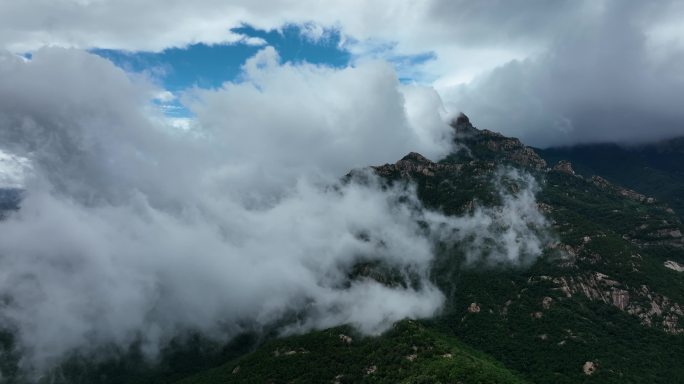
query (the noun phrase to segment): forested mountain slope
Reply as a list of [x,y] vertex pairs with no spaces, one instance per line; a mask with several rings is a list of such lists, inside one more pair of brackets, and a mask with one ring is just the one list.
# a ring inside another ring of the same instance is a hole
[[[258,383],[382,382],[431,383],[523,383],[673,383],[684,378],[684,244],[680,217],[664,200],[614,184],[603,177],[576,174],[570,161],[549,164],[535,151],[515,139],[473,127],[465,115],[454,121],[456,151],[436,163],[414,152],[397,162],[369,168],[387,188],[399,186],[414,188],[423,208],[463,220],[479,220],[488,215],[510,215],[482,225],[492,236],[473,236],[454,230],[436,238],[436,254],[430,278],[446,296],[443,310],[433,319],[403,321],[379,336],[364,336],[348,326],[283,337],[275,328],[262,335],[245,335],[226,346],[198,337],[186,338],[164,351],[154,369],[144,365],[134,347],[102,362],[75,357],[43,382],[68,383],[160,383],[205,384],[235,382]],[[375,279],[385,284],[408,284],[389,267],[374,263],[360,263],[349,270],[350,279]],[[368,178],[368,173],[357,169],[345,177],[346,182]],[[11,368],[16,356],[6,352],[4,364]],[[549,159],[565,160],[559,153],[541,152]],[[5,380],[20,383],[25,379],[18,375]],[[11,335],[7,335],[4,345],[11,351]],[[426,225],[426,233],[436,230]]]

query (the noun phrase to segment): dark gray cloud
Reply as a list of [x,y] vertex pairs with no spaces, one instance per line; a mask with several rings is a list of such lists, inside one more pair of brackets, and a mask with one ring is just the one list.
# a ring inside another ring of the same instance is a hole
[[558,35],[551,46],[536,56],[523,60],[514,60],[480,76],[470,83],[444,92],[450,106],[467,112],[478,125],[522,138],[527,143],[542,146],[604,141],[635,142],[656,140],[684,134],[684,111],[681,107],[681,97],[684,93],[684,77],[680,71],[684,66],[684,52],[677,44],[677,34],[665,38],[654,35],[658,27],[653,20],[662,20],[665,2],[612,2],[605,2],[600,12],[587,18],[575,20],[573,28]]
[[555,1],[533,0],[519,0],[509,1],[495,0],[473,1],[465,0],[447,1],[431,1],[426,19],[443,26],[446,35],[440,38],[456,40],[463,45],[480,46],[484,45],[495,46],[502,46],[513,43],[537,45],[542,42],[552,38],[554,34],[572,27],[572,22],[588,10],[588,2],[565,0]]

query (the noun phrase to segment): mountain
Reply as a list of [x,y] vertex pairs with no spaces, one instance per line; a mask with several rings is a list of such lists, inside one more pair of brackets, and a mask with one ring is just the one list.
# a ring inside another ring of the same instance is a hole
[[637,145],[599,144],[581,145],[566,147],[559,147],[535,150],[545,159],[554,163],[561,160],[570,161],[578,173],[585,175],[598,175],[610,181],[638,191],[661,200],[671,206],[683,220],[684,218],[684,153],[684,136],[654,143]]
[[[534,150],[514,138],[475,128],[464,114],[453,122],[456,149],[448,157],[436,162],[412,152],[397,162],[368,168],[387,185],[413,185],[423,206],[455,217],[478,218],[478,212],[516,213],[494,228],[495,233],[477,246],[482,257],[472,259],[473,237],[440,238],[430,278],[446,296],[444,310],[435,318],[419,321],[403,320],[381,336],[363,337],[347,326],[280,338],[275,334],[247,335],[224,346],[197,336],[166,348],[156,368],[145,368],[133,349],[105,362],[74,358],[49,380],[56,383],[174,383],[183,384],[244,383],[398,383],[586,383],[678,383],[684,375],[684,239],[676,198],[668,199],[634,180],[621,186],[618,175],[628,180],[629,170],[650,164],[684,186],[684,178],[674,162],[652,160],[655,153],[680,156],[675,148],[662,153],[654,150],[619,172],[587,155],[567,156],[565,150]],[[363,265],[350,271],[351,278],[369,278],[393,285],[392,273],[377,265]],[[536,211],[503,209],[527,201],[534,194]],[[364,172],[352,171],[344,180],[363,179]],[[505,242],[512,228],[517,231],[517,240]],[[11,355],[4,363],[11,366]]]
[[380,382],[385,383],[426,383],[451,382],[474,383],[529,383],[518,375],[507,369],[490,357],[465,345],[454,338],[418,322],[412,321],[402,321],[381,337],[364,337],[356,334],[354,330],[347,327],[337,328],[271,341],[245,357],[178,382],[178,384],[199,384],[232,382],[243,383],[285,383],[289,382],[334,383]]
[[[538,205],[552,224],[553,238],[545,246],[543,256],[527,266],[474,266],[467,263],[464,249],[457,244],[441,250],[433,268],[433,278],[448,297],[444,312],[436,318],[419,324],[438,338],[452,338],[499,361],[505,369],[529,382],[577,383],[581,382],[624,383],[678,382],[684,374],[680,361],[684,358],[684,255],[681,219],[665,201],[612,183],[607,176],[579,175],[568,161],[547,164],[567,157],[531,149],[517,140],[489,131],[476,129],[463,114],[453,124],[459,150],[439,162],[434,162],[416,153],[411,153],[396,163],[373,167],[374,172],[390,183],[409,181],[416,184],[420,199],[426,206],[450,214],[463,214],[484,206],[501,204],[492,181],[503,166],[532,174],[541,186],[537,194]],[[335,382],[338,373],[333,369],[318,373],[314,379],[303,370],[292,369],[292,374],[280,376],[267,369],[279,358],[267,353],[278,349],[296,351],[299,345],[316,336],[305,335],[278,340],[278,348],[266,344],[252,354],[228,363],[218,370],[231,373],[222,376],[200,375],[183,383],[261,382]],[[363,354],[356,360],[346,360],[360,382],[361,365],[374,363],[380,375],[363,377],[364,382],[422,382],[411,375],[424,372],[424,364],[431,364],[436,354],[420,348],[413,353],[405,342],[397,357],[380,358]],[[315,357],[297,353],[298,365],[308,361],[316,365],[327,359],[338,361],[339,347],[318,350]],[[422,378],[423,382],[449,382],[448,373],[454,365],[444,364]],[[365,342],[393,349],[394,337],[391,333]],[[684,182],[675,163],[670,163],[671,178]],[[480,380],[471,375],[460,382],[506,382],[498,379]],[[404,381],[385,376],[402,368]],[[410,363],[403,359],[398,367],[396,361],[401,355],[416,356]],[[331,340],[338,331],[323,331]],[[514,183],[509,185],[513,191],[522,187]]]

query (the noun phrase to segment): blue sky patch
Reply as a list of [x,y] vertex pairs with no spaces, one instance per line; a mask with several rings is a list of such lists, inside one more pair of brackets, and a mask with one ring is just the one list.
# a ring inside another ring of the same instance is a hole
[[[196,44],[181,48],[170,48],[160,52],[134,52],[106,49],[92,49],[91,52],[107,59],[128,72],[144,73],[156,81],[165,89],[175,95],[184,90],[195,87],[208,89],[220,87],[226,81],[240,81],[241,67],[245,61],[267,45],[275,47],[283,62],[317,64],[337,68],[349,66],[353,58],[351,53],[345,49],[340,31],[335,29],[317,29],[313,26],[305,25],[287,25],[279,30],[264,31],[247,26],[232,29],[233,32],[246,36],[263,40],[265,45],[251,45],[243,42],[231,44],[220,44],[214,45]],[[437,57],[431,52],[415,55],[392,55],[395,44],[391,42],[383,43],[379,42],[372,51],[371,56],[386,60],[396,67],[401,82],[415,82],[413,68]],[[154,101],[170,117],[190,117],[191,113],[176,99]]]
[[[95,49],[91,52],[106,58],[127,71],[146,73],[158,81],[169,91],[174,92],[192,87],[209,88],[219,87],[223,82],[236,80],[240,73],[242,64],[263,47],[241,43],[236,44],[214,45],[196,44],[181,48],[170,48],[158,53],[150,52],[129,52],[117,50]],[[260,38],[276,49],[284,62],[323,64],[334,67],[343,67],[349,64],[351,55],[340,47],[341,36],[337,30],[327,30],[321,39],[315,41],[304,34],[299,26],[289,25],[278,31],[263,31],[247,26],[231,30],[246,36]]]

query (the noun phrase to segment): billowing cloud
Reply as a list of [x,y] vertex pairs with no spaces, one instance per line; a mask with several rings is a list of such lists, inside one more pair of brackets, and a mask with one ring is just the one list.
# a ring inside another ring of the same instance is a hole
[[313,41],[321,39],[332,29],[341,32],[340,48],[351,52],[353,64],[362,64],[369,60],[383,60],[395,64],[399,77],[434,86],[452,110],[466,111],[480,126],[520,137],[529,143],[539,146],[599,141],[646,141],[684,133],[680,109],[676,102],[682,90],[682,78],[679,73],[684,57],[684,36],[680,21],[684,12],[681,3],[670,0],[654,2],[603,0],[569,1],[461,1],[431,0],[418,2],[384,1],[338,1],[316,2],[288,1],[235,1],[203,0],[190,3],[183,1],[123,1],[30,0],[0,3],[0,46],[14,53],[32,51],[46,45],[82,48],[106,48],[133,51],[157,51],[201,42],[208,44],[266,44],[261,40],[242,35],[232,29],[247,24],[263,30],[277,30],[291,24],[299,25],[304,37]]
[[[382,192],[373,186],[350,185],[328,192],[303,182],[270,209],[246,209],[229,201],[211,204],[217,211],[211,215],[196,212],[198,201],[183,202],[186,213],[153,208],[142,195],[117,204],[86,205],[81,200],[30,191],[19,210],[2,223],[0,238],[1,292],[10,300],[2,306],[2,323],[17,331],[17,338],[28,359],[25,363],[44,367],[75,349],[88,350],[112,343],[124,346],[140,339],[150,352],[182,330],[195,330],[221,339],[246,329],[258,330],[290,314],[298,314],[308,322],[329,326],[350,323],[365,332],[377,333],[398,319],[432,316],[442,304],[442,294],[426,279],[433,252],[428,238],[422,235],[413,211],[396,207],[401,191]],[[347,287],[353,263],[379,261],[421,279],[421,287],[387,287],[372,280],[358,280]]]
[[323,66],[282,64],[273,48],[267,47],[245,63],[242,81],[238,83],[227,83],[217,90],[196,90],[187,97],[191,110],[196,113],[198,124],[221,145],[220,157],[227,160],[225,170],[234,179],[241,178],[250,189],[264,190],[270,184],[281,185],[284,181],[304,172],[339,176],[353,168],[393,161],[414,150],[438,159],[451,150],[451,130],[444,121],[447,115],[437,94],[429,88],[414,86],[401,86],[392,68],[383,62],[369,62],[363,65],[338,70]]
[[[245,63],[241,79],[215,90],[193,90],[184,96],[198,118],[182,130],[168,123],[153,106],[160,91],[143,78],[132,77],[100,57],[79,50],[54,48],[38,50],[28,61],[6,53],[0,63],[0,151],[25,159],[30,167],[21,208],[0,222],[0,289],[3,299],[0,323],[15,331],[25,368],[46,368],[73,350],[91,350],[108,343],[123,346],[139,340],[150,353],[180,331],[193,330],[225,339],[244,329],[258,329],[294,313],[301,321],[288,327],[289,331],[350,323],[366,333],[379,333],[399,319],[431,316],[439,310],[444,296],[428,279],[435,239],[474,240],[470,255],[477,259],[479,238],[495,251],[480,256],[516,265],[539,254],[538,246],[525,230],[530,209],[535,210],[533,192],[505,197],[503,206],[458,219],[424,210],[410,185],[382,189],[370,175],[365,182],[340,183],[337,179],[353,167],[394,161],[413,148],[437,157],[450,151],[450,129],[444,122],[440,97],[430,88],[401,85],[390,66],[375,62],[342,69],[281,63],[275,50],[267,47]],[[350,279],[352,268],[358,262],[380,263],[404,278],[390,287],[367,278]]]
[[[489,266],[504,265],[527,266],[536,260],[552,237],[547,219],[539,210],[536,203],[536,195],[540,189],[538,183],[531,175],[512,168],[501,167],[496,172],[492,181],[502,201],[500,205],[492,207],[477,207],[471,214],[461,217],[450,217],[445,220],[440,216],[431,217],[432,211],[427,214],[431,219],[427,221],[434,226],[432,232],[438,235],[445,242],[456,242],[464,252],[466,257],[466,265]],[[503,183],[515,183],[517,192],[513,193]]]
[[190,3],[182,1],[65,1],[32,0],[21,2],[5,2],[0,5],[0,45],[14,52],[25,52],[46,45],[83,48],[101,48],[154,51],[196,43],[217,44],[250,43],[251,39],[230,30],[245,24],[267,30],[279,29],[288,24],[302,25],[305,37],[316,39],[324,35],[326,28],[339,29],[344,37],[343,46],[360,58],[373,57],[389,58],[435,52],[434,58],[421,70],[408,70],[422,80],[431,81],[437,79],[444,85],[467,80],[484,69],[492,68],[503,61],[525,57],[554,37],[552,32],[561,27],[571,28],[573,20],[586,14],[595,2],[491,1],[480,2],[433,0],[421,2],[375,1],[371,3],[364,1],[237,1],[203,0]]
[[[493,42],[512,35],[511,40],[528,42],[540,40],[539,33],[556,28],[571,14],[582,12],[588,6],[571,1],[564,1],[551,4],[543,1],[486,1],[482,2],[433,0],[419,3],[390,1],[386,0],[370,3],[358,0],[325,2],[271,1],[267,2],[202,0],[190,5],[182,1],[150,1],[143,3],[130,0],[115,1],[91,1],[65,0],[61,1],[31,0],[26,2],[2,4],[3,36],[1,43],[9,49],[34,49],[46,44],[85,48],[97,47],[130,50],[158,50],[200,42],[209,44],[239,41],[243,37],[229,30],[244,23],[263,29],[277,29],[286,24],[304,24],[307,37],[316,39],[324,35],[324,28],[338,27],[352,38],[394,40],[410,49],[416,49],[420,44],[430,40],[442,43],[450,41],[472,45],[488,41]],[[495,31],[488,29],[492,25],[498,25],[499,29]]]

